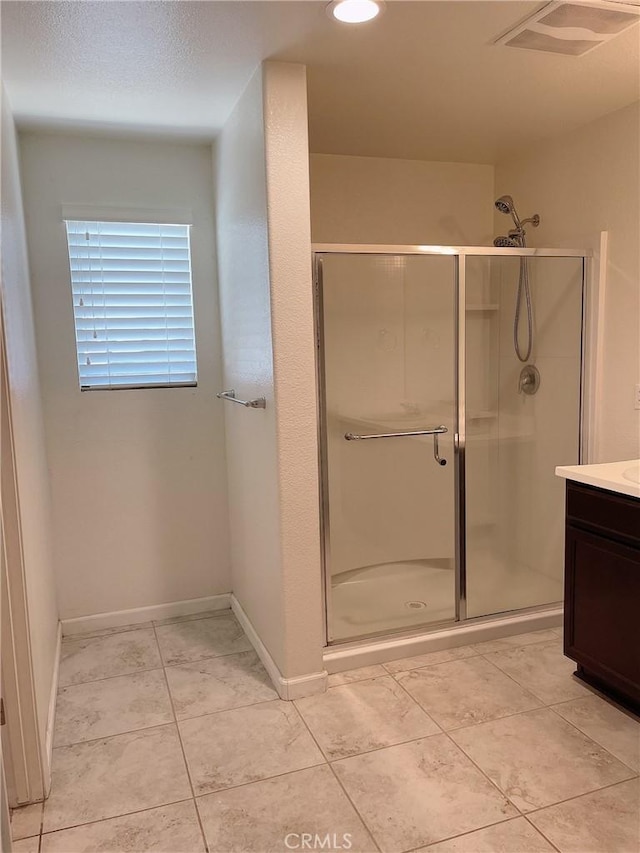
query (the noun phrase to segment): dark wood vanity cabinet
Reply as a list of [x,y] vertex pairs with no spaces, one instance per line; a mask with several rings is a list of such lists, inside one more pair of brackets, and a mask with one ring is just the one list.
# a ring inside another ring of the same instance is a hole
[[604,692],[640,711],[640,499],[573,482],[567,481],[566,506],[564,653],[578,664],[577,675]]

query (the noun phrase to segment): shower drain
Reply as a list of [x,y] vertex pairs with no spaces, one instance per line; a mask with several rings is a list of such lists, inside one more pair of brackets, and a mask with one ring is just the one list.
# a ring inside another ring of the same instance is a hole
[[427,608],[427,602],[416,600],[418,601],[407,601],[404,606],[408,609],[412,610],[416,609],[423,609]]

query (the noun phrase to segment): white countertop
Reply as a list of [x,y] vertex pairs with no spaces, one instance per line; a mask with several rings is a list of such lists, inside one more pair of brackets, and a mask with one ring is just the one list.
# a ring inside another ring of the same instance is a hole
[[640,459],[607,463],[556,467],[555,474],[560,477],[633,497],[640,498]]

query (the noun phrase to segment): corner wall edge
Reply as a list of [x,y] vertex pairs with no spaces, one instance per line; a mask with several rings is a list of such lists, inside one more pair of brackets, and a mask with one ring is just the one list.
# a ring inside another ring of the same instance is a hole
[[280,698],[286,701],[290,701],[325,692],[327,688],[328,674],[326,670],[289,678],[283,676],[267,648],[262,641],[241,605],[232,592],[231,597],[231,608],[265,668]]

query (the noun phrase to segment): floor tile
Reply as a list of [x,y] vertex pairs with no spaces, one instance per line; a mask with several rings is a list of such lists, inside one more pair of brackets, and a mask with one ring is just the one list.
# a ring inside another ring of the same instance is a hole
[[415,853],[517,853],[553,853],[554,849],[537,830],[532,827],[524,817],[510,820],[423,848]]
[[12,847],[12,853],[38,853],[39,849],[40,838],[37,834],[36,836],[27,838],[13,842]]
[[322,763],[324,759],[292,703],[278,700],[181,721],[179,727],[190,773],[196,795],[202,794],[278,775]]
[[517,814],[516,810],[452,743],[445,734],[431,737],[341,760],[333,765],[349,796],[384,853],[403,851],[486,826]]
[[61,653],[59,683],[60,687],[138,671],[157,668],[162,666],[153,628],[116,633],[92,638],[63,640]]
[[408,691],[442,728],[448,730],[481,722],[540,707],[542,703],[483,657],[475,657],[451,662],[414,670],[397,676],[399,683]]
[[301,846],[301,833],[335,838],[337,843],[330,846],[334,850],[340,844],[354,853],[372,853],[376,846],[327,765],[299,771],[237,788],[199,797],[197,802],[209,848],[216,853],[268,853],[287,849],[285,839],[291,834],[288,844]]
[[269,677],[254,651],[237,654],[208,659],[198,662],[167,667],[166,674],[177,718],[183,719],[279,698]]
[[61,746],[165,724],[174,721],[163,669],[137,673],[69,686],[60,690],[57,699],[54,746]]
[[378,664],[369,666],[362,667],[338,673],[330,674],[328,678],[328,687],[338,686],[364,680],[380,676],[384,676],[388,674],[383,666]]
[[208,658],[251,650],[251,645],[244,634],[240,625],[232,614],[227,615],[175,622],[157,627],[156,631],[163,659],[166,665],[186,663]]
[[17,840],[40,834],[43,807],[43,803],[37,803],[16,808],[11,811],[11,832],[13,840]]
[[187,621],[191,621],[218,616],[227,616],[232,615],[231,609],[227,607],[227,608],[216,610],[201,611],[197,613],[180,616],[169,617],[158,620],[154,620],[152,624],[157,627],[163,625],[172,624]]
[[153,627],[153,623],[149,621],[138,623],[130,624],[114,627],[97,629],[75,634],[71,634],[64,637],[65,642],[72,640],[87,639],[110,635],[117,633],[122,633],[134,630],[148,629]]
[[54,749],[51,794],[45,805],[43,831],[49,831],[166,804],[188,798],[191,792],[175,724]]
[[192,800],[80,826],[43,835],[41,853],[103,853],[107,850],[116,853],[204,853],[205,847],[193,800]]
[[549,709],[545,708],[451,732],[450,736],[524,813],[629,778],[632,771]]
[[337,759],[417,738],[439,733],[440,729],[407,694],[392,677],[388,676],[332,688],[323,694],[296,700],[295,704],[329,760]]
[[620,760],[636,771],[640,771],[640,720],[629,712],[623,711],[599,696],[590,696],[554,706],[553,710],[570,722]]
[[541,810],[530,815],[530,819],[562,853],[631,853],[636,853],[640,848],[640,782],[636,779]]
[[388,662],[384,664],[385,669],[392,674],[407,671],[421,667],[462,659],[474,656],[478,654],[471,646],[460,646],[460,647],[431,652],[411,657],[404,658],[394,661]]
[[586,686],[574,677],[575,663],[563,655],[560,644],[556,640],[552,643],[542,643],[488,655],[488,659],[530,692],[547,704],[556,703],[593,694]]
[[557,643],[557,636],[551,628],[543,630],[505,637],[496,640],[473,644],[472,648],[482,654],[524,647],[543,642],[553,642]]

